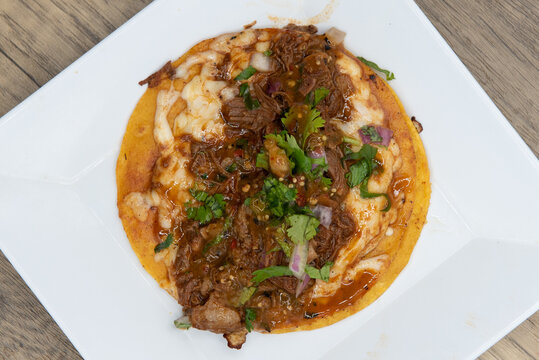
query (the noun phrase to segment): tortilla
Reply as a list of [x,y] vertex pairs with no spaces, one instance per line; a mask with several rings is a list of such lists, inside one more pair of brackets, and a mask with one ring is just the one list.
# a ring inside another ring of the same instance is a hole
[[[218,88],[214,94],[203,93],[203,99],[192,81],[204,71],[205,64],[220,62],[223,53],[233,54],[229,71],[229,82],[252,62],[253,52],[268,54],[274,37],[285,31],[312,33],[312,28],[302,29],[297,27],[289,29],[251,29],[206,40],[196,45],[181,57],[146,80],[150,86],[139,101],[128,122],[118,158],[116,173],[119,215],[132,247],[146,271],[167,291],[178,300],[176,261],[180,244],[176,241],[164,251],[156,252],[156,246],[164,241],[164,226],[171,222],[171,217],[181,218],[186,216],[182,204],[192,199],[189,190],[198,181],[189,169],[190,163],[181,157],[190,153],[191,142],[209,141],[215,144],[226,140],[225,131],[229,123],[225,124],[222,103],[239,96],[235,93],[224,95],[219,81],[200,80],[203,89]],[[369,67],[339,45],[332,45],[343,72],[349,70],[355,92],[346,99],[356,97],[357,103],[352,103],[348,121],[326,118],[326,125],[333,124],[345,135],[361,139],[357,133],[361,121],[359,107],[366,103],[367,117],[380,117],[382,126],[391,130],[398,153],[392,161],[401,163],[391,179],[391,197],[402,203],[393,204],[396,210],[386,212],[394,221],[386,220],[380,210],[384,205],[383,198],[360,200],[374,209],[372,213],[382,218],[378,223],[383,232],[372,237],[363,248],[351,253],[357,255],[352,259],[337,256],[332,259],[338,264],[344,264],[343,271],[338,273],[338,265],[333,265],[329,281],[316,280],[309,293],[312,298],[308,304],[304,304],[306,317],[289,322],[284,321],[270,328],[271,332],[284,332],[315,329],[332,324],[361,310],[377,299],[392,283],[408,262],[426,218],[430,196],[429,172],[425,151],[418,133],[400,101],[388,84]],[[175,204],[165,203],[154,188],[167,171],[168,162],[176,165],[175,179],[170,188],[177,200]],[[245,338],[245,331],[222,331],[209,327],[211,331],[225,333],[230,346],[240,347]],[[359,229],[339,254],[346,254],[346,248],[363,241],[365,237]],[[354,275],[355,287],[341,284],[354,265],[361,270]],[[201,120],[203,116],[195,116],[196,101],[207,101],[197,111],[214,117],[211,121]],[[360,266],[362,260],[369,260],[365,266],[379,266],[380,273]],[[346,205],[353,203],[354,188],[345,198]],[[231,333],[239,335],[241,339],[235,342],[229,338]],[[387,154],[389,149],[378,145],[379,153]],[[255,330],[263,332],[269,330],[256,325]],[[182,123],[179,134],[174,134],[179,127],[178,123]],[[369,94],[366,99],[359,100],[365,93]],[[345,299],[344,305],[335,305]],[[331,281],[338,284],[336,290]],[[362,223],[358,215],[357,224]],[[241,314],[242,324],[246,321]]]

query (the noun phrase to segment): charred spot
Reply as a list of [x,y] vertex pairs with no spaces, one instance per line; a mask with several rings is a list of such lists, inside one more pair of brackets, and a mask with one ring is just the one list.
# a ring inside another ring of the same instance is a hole
[[318,313],[305,312],[304,314],[304,318],[307,319],[312,319],[318,316],[320,314]]
[[376,80],[376,76],[373,74],[372,73],[369,77],[369,78],[371,81],[375,81]]

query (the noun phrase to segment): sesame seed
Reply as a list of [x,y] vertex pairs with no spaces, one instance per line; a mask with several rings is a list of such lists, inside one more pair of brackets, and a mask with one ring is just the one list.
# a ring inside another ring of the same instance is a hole
[[288,86],[291,87],[295,86],[296,84],[297,83],[293,80],[289,80],[291,81],[288,81]]
[[302,180],[299,184],[300,186],[304,186],[305,184],[304,180],[303,182]]
[[242,189],[243,192],[248,192],[250,189],[250,184],[247,184],[243,186]]
[[322,138],[323,141],[326,141],[327,140],[327,136],[325,135],[323,135]]
[[295,178],[293,178],[292,181],[293,183],[297,183],[297,179]]
[[293,184],[289,184],[288,186],[289,188],[293,188],[295,186]]
[[218,271],[223,271],[224,270],[224,266],[220,266],[218,269],[220,270]]
[[323,187],[323,191],[328,191],[328,188],[327,187]]
[[318,201],[317,199],[311,198],[310,200],[310,204],[312,205],[316,205]]
[[333,197],[335,193],[331,193],[330,196],[331,197]]
[[335,188],[331,188],[331,192],[334,193],[338,190]]
[[305,177],[304,176],[300,176],[300,180],[303,181],[305,180]]
[[278,180],[281,182],[285,181],[284,180],[283,176],[282,178],[281,176]]
[[269,216],[267,213],[264,217],[265,220],[269,220]]

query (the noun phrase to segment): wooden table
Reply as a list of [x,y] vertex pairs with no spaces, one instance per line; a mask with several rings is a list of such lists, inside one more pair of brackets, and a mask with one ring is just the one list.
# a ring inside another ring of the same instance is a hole
[[[506,1],[430,0],[417,0],[420,6],[503,113],[537,155],[539,151],[539,71],[538,42],[539,2],[535,0]],[[96,0],[0,0],[0,116],[22,101],[149,3],[149,0],[126,0],[118,1]],[[79,354],[2,254],[0,252],[0,359],[78,359]],[[539,359],[539,311],[480,357],[482,359]]]

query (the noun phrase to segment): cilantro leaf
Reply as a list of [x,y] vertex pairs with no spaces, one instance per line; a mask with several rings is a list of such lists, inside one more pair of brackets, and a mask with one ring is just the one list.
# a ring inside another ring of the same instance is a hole
[[366,136],[372,141],[370,142],[378,143],[376,142],[381,142],[383,139],[378,132],[374,126],[369,125],[365,125],[360,128],[361,133]]
[[287,233],[290,239],[296,244],[308,241],[314,237],[317,233],[317,229],[320,223],[315,217],[299,214],[291,215],[286,218],[286,221],[289,226]]
[[269,171],[269,159],[267,154],[262,150],[261,152],[257,154],[256,161],[256,167],[262,168]]
[[314,107],[321,101],[329,94],[329,90],[323,87],[319,87],[321,88],[317,88],[314,92],[314,100],[312,104],[313,108]]
[[292,276],[293,274],[291,270],[286,266],[271,266],[265,268],[254,271],[251,281],[257,284],[267,279],[272,277],[287,276]]
[[169,247],[172,243],[174,239],[172,233],[169,233],[164,241],[156,245],[154,249],[154,252],[157,253]]
[[269,57],[270,56],[271,56],[273,52],[271,51],[273,50],[269,50],[269,49],[263,52],[264,55]]
[[349,187],[354,187],[358,185],[369,176],[369,165],[366,159],[362,159],[362,160],[350,166],[349,172],[345,174]]
[[238,81],[250,79],[249,78],[256,73],[256,69],[250,65],[248,67],[243,70],[242,71],[241,73],[234,78],[234,80]]
[[382,196],[385,197],[387,202],[386,205],[381,211],[386,212],[390,210],[391,206],[391,201],[387,193],[372,193],[368,191],[368,179],[366,179],[361,183],[360,190],[360,196],[363,198],[374,198]]
[[287,241],[284,235],[285,231],[284,228],[284,224],[282,227],[277,230],[277,235],[276,233],[275,239],[284,253],[288,258],[290,258],[292,253],[292,249],[288,242]]
[[329,188],[332,184],[332,180],[329,178],[323,176],[322,178],[321,176],[321,183],[325,186]]
[[302,138],[302,145],[304,149],[307,138],[312,134],[318,131],[318,129],[325,125],[325,120],[320,116],[320,112],[315,109],[311,109],[307,115],[307,118],[304,127]]
[[240,85],[240,89],[239,94],[243,97],[244,103],[247,109],[252,110],[256,109],[256,108],[260,107],[260,104],[258,100],[251,97],[249,86],[247,83],[242,83],[244,84]]
[[361,145],[361,142],[358,140],[351,137],[343,136],[342,141],[345,143],[349,143],[349,144],[358,146]]
[[391,72],[388,70],[380,68],[377,64],[366,59],[362,57],[357,57],[358,59],[374,70],[385,74],[387,82],[388,81],[395,79],[395,76],[393,72]]
[[240,305],[244,305],[252,296],[255,292],[256,292],[257,288],[253,286],[251,287],[246,287],[242,289],[239,298],[239,303]]
[[293,188],[291,189],[273,177],[268,177],[264,180],[264,184],[261,192],[259,193],[270,212],[277,217],[281,217],[289,213],[291,210],[292,205],[296,198],[297,190]]
[[203,225],[209,222],[213,219],[222,217],[226,206],[226,202],[223,195],[221,194],[210,195],[203,191],[192,189],[190,189],[191,195],[197,200],[203,203],[201,206],[194,206],[189,200],[185,205],[187,216],[190,219],[198,221]]
[[249,333],[253,330],[253,326],[252,322],[256,319],[256,310],[252,308],[246,308],[245,311],[245,324],[246,328]]
[[333,265],[333,262],[326,262],[326,264],[320,269],[307,265],[305,267],[305,271],[309,277],[313,278],[314,279],[320,279],[326,282],[328,282],[330,277],[330,270]]

